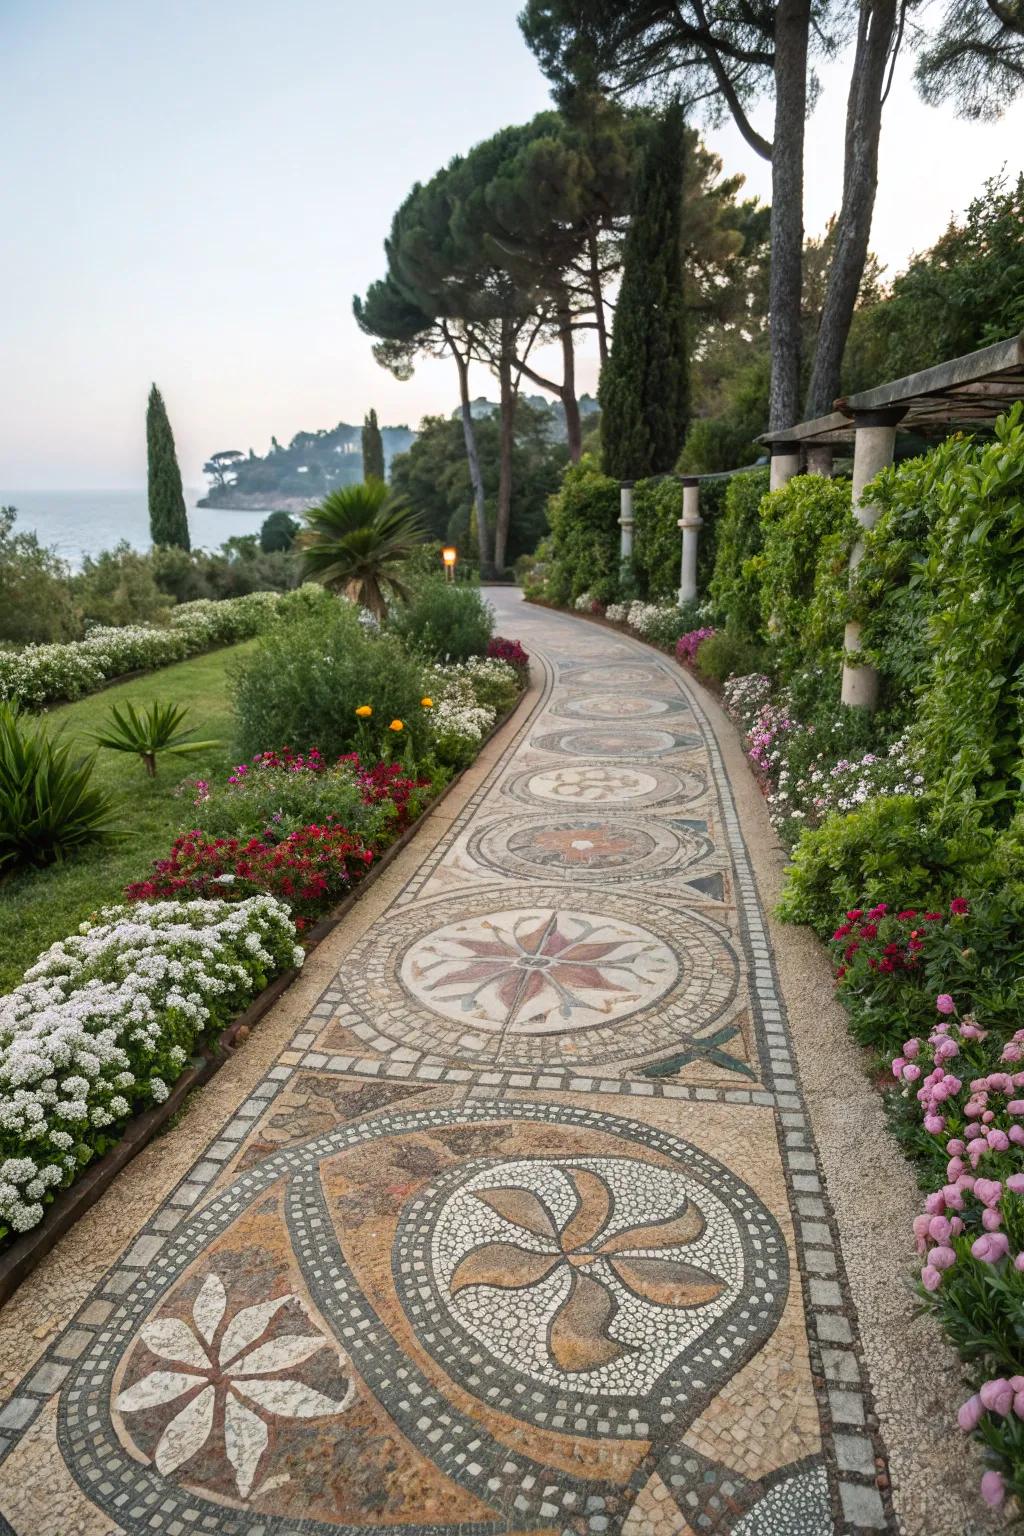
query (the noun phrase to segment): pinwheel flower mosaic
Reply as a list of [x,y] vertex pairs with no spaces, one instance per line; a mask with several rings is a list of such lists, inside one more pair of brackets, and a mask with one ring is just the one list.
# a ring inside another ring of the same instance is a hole
[[593,1370],[613,1361],[632,1347],[611,1336],[610,1327],[619,1309],[614,1282],[653,1307],[696,1309],[716,1301],[726,1288],[725,1280],[688,1261],[677,1251],[700,1240],[706,1225],[700,1209],[687,1198],[665,1219],[612,1231],[613,1197],[601,1175],[580,1166],[560,1170],[576,1200],[568,1219],[557,1221],[547,1202],[533,1190],[518,1185],[476,1189],[473,1195],[517,1230],[518,1239],[490,1239],[473,1248],[456,1265],[447,1288],[453,1297],[469,1288],[485,1286],[528,1293],[557,1273],[568,1279],[568,1287],[547,1328],[547,1349],[554,1364],[566,1374]]

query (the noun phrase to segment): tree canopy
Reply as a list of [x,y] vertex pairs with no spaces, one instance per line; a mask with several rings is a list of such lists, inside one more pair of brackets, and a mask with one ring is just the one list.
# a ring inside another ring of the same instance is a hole
[[188,521],[180,471],[177,460],[173,435],[163,399],[157,386],[152,384],[147,410],[148,501],[151,537],[154,545],[190,549]]

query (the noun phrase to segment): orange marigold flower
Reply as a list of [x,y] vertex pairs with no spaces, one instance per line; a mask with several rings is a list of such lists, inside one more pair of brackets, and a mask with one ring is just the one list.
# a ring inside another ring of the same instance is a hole
[[421,706],[425,709],[431,709],[433,706],[433,700],[429,697],[424,696],[421,700]]
[[356,708],[355,713],[359,718],[369,718],[373,712],[372,706],[368,705],[363,705]]
[[404,728],[404,723],[399,719],[394,719],[390,724],[389,729],[396,732],[401,732]]

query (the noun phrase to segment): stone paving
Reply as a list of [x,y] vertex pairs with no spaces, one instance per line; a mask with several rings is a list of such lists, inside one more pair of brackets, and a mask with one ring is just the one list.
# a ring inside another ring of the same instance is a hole
[[[523,638],[544,687],[497,766],[344,962],[285,1051],[0,1411],[0,1528],[25,1536],[208,1532],[253,1536],[311,1533],[620,1533],[624,1536],[810,1536],[897,1528],[875,1480],[885,1466],[832,1214],[821,1181],[766,931],[716,739],[675,663],[610,630],[522,605],[512,593],[498,596],[500,630]],[[50,1473],[32,1480],[18,1439],[53,1445]],[[75,1497],[51,1502],[58,1464]]]

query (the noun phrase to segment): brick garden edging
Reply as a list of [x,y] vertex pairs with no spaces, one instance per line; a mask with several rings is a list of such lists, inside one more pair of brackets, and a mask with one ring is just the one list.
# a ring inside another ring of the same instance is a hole
[[[76,1221],[99,1200],[121,1170],[151,1142],[181,1108],[191,1092],[206,1083],[233,1055],[238,1046],[302,972],[293,966],[277,975],[221,1033],[215,1044],[181,1074],[164,1102],[132,1118],[119,1142],[94,1163],[49,1205],[40,1223],[20,1237],[0,1255],[0,1307],[4,1304]],[[336,929],[367,890],[385,872],[417,834],[426,818],[449,796],[492,739],[518,711],[528,695],[528,680],[514,705],[500,716],[482,739],[474,761],[459,770],[419,817],[389,846],[352,891],[301,938],[302,947],[310,954]]]

